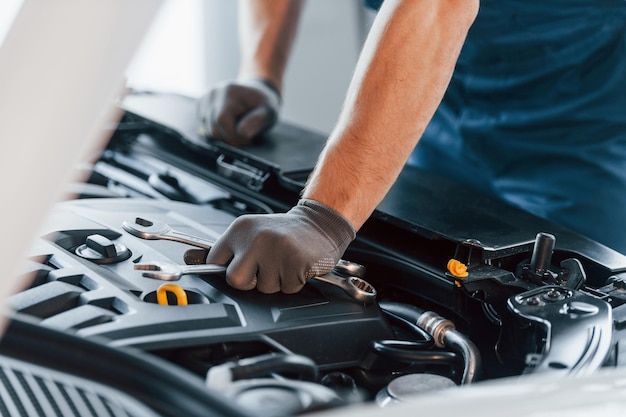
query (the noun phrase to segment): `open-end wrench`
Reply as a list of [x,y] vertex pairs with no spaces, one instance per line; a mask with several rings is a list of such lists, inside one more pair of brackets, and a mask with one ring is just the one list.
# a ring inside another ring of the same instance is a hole
[[[179,280],[182,275],[189,274],[207,274],[220,273],[226,270],[225,266],[213,264],[182,265],[166,262],[153,261],[155,262],[135,264],[133,269],[143,271],[142,275],[145,277],[167,281],[174,281]],[[330,273],[324,275],[312,277],[313,279],[327,283],[336,286],[340,288],[357,301],[365,303],[369,303],[375,300],[377,293],[374,287],[364,280],[358,277],[350,276],[342,276],[330,271]]]
[[189,265],[180,265],[167,262],[153,261],[155,262],[135,264],[133,269],[143,271],[142,275],[145,277],[157,279],[165,281],[174,281],[179,280],[182,275],[191,274],[207,274],[220,273],[226,270],[225,266],[213,264]]
[[[368,303],[372,302],[376,299],[377,291],[372,285],[362,278],[365,273],[365,266],[361,265],[357,263],[340,259],[333,271],[327,274],[319,276],[315,276],[311,278],[339,287],[354,299],[359,302]],[[185,263],[193,265],[202,265],[207,258],[208,252],[203,249],[188,249],[184,255]]]
[[[342,289],[357,301],[368,303],[374,301],[377,295],[376,289],[363,278],[366,267],[357,263],[340,259],[331,273],[319,276],[315,276],[311,278],[334,285]],[[184,259],[187,264],[196,265],[202,265],[207,258],[208,252],[203,249],[188,249],[184,255]]]
[[124,221],[122,226],[124,230],[133,235],[140,238],[150,240],[170,240],[179,242],[206,249],[210,249],[214,243],[214,241],[191,235],[172,229],[168,224],[158,221],[148,220],[137,216],[134,222],[130,222]]
[[[333,270],[343,276],[350,276],[362,278],[365,276],[366,267],[357,263],[340,259]],[[186,264],[196,265],[204,263],[206,260],[208,255],[208,251],[204,249],[188,249],[184,255],[184,260]]]
[[[377,293],[374,287],[362,278],[366,267],[350,261],[340,260],[333,271],[327,274],[311,278],[331,284],[340,288],[357,301],[367,303],[374,301]],[[181,242],[207,250],[209,250],[215,242],[195,236],[182,233],[172,229],[168,224],[137,217],[134,223],[123,222],[123,229],[137,237],[145,239],[163,239]],[[185,262],[192,265],[182,265],[178,267],[190,266],[202,268],[208,264],[203,264],[208,253],[203,250],[188,250],[185,255]],[[158,272],[154,268],[149,271],[153,278],[168,280],[176,280],[180,278],[180,274],[176,277],[176,270],[170,266],[169,270]],[[144,272],[144,276],[148,276],[148,272]],[[164,278],[158,278],[156,274],[160,275]],[[188,273],[202,273],[197,271]],[[142,269],[137,267],[139,263],[134,269]]]
[[373,286],[363,279],[355,276],[344,276],[337,274],[334,271],[320,276],[315,276],[311,278],[320,281],[339,287],[356,301],[366,303],[371,303],[376,299],[377,293],[376,289]]

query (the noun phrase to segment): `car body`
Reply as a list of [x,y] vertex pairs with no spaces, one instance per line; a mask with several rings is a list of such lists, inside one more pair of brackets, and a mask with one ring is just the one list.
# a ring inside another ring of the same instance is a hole
[[[146,262],[195,263],[205,248],[197,244],[216,239],[237,215],[282,212],[293,205],[325,141],[324,136],[283,122],[249,148],[237,149],[198,134],[194,99],[180,95],[144,92],[126,95],[115,108],[122,117],[96,134],[107,139],[87,166],[79,165],[82,180],[67,184],[65,199],[47,207],[45,189],[63,177],[59,172],[76,162],[62,151],[46,161],[37,148],[25,169],[32,173],[34,164],[45,169],[26,182],[10,182],[18,210],[7,212],[7,223],[19,218],[19,189],[43,185],[39,210],[42,222],[15,228],[13,242],[31,242],[15,277],[19,285],[6,300],[6,328],[0,346],[0,411],[2,415],[283,416],[319,412],[330,414],[448,414],[461,411],[468,415],[622,415],[624,410],[621,344],[624,326],[626,257],[569,230],[431,174],[407,167],[343,256],[349,268],[336,268],[337,280],[364,279],[376,292],[375,302],[365,302],[326,282],[310,281],[299,294],[264,294],[230,288],[220,274],[187,274],[169,283],[148,277],[135,265]],[[168,238],[153,239],[131,231],[133,226],[152,227],[163,223],[170,227]],[[97,114],[109,88],[85,113]],[[72,131],[71,117],[66,116],[59,131]],[[80,114],[80,104],[72,103],[65,114]],[[39,91],[29,91],[25,102],[34,101]],[[73,136],[66,149],[77,148],[78,138]],[[144,16],[139,7],[124,17]],[[95,117],[75,132],[86,133]],[[43,95],[41,103],[54,103],[55,97]],[[120,25],[118,36],[135,31]],[[32,134],[43,143],[44,128]],[[16,258],[13,246],[3,252]],[[114,76],[105,80],[112,89]]]

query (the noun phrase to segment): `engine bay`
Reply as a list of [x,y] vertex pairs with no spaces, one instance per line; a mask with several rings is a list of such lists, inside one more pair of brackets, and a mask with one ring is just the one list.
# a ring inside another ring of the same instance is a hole
[[[25,287],[8,300],[12,317],[28,319],[40,327],[73,334],[115,348],[129,348],[181,368],[215,392],[258,416],[285,416],[361,403],[376,403],[380,408],[429,392],[505,377],[542,373],[581,375],[623,365],[620,343],[626,321],[626,257],[570,231],[425,173],[406,170],[343,256],[345,260],[326,280],[310,280],[299,294],[270,294],[232,289],[224,280],[223,269],[206,272],[185,268],[202,264],[202,255],[236,217],[244,214],[281,212],[293,205],[325,139],[319,135],[282,124],[253,151],[200,140],[194,130],[192,100],[177,96],[139,95],[122,104],[125,114],[98,160],[84,169],[87,180],[73,188],[71,197],[55,206],[31,250],[24,271]],[[376,296],[374,300],[357,298],[350,292],[355,282],[356,289]]]

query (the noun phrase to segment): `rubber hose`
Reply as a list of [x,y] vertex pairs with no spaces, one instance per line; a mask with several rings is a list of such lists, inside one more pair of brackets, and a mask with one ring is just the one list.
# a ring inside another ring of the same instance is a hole
[[465,364],[461,384],[467,384],[473,382],[482,366],[482,362],[479,350],[474,343],[459,332],[455,330],[448,330],[445,334],[444,339],[447,346],[454,351],[459,353],[463,358]]
[[422,364],[429,364],[434,363],[450,365],[456,364],[458,360],[458,355],[452,352],[424,351],[422,347],[411,342],[398,340],[380,340],[372,343],[372,350],[382,356],[405,362],[412,362]]
[[[466,337],[456,330],[447,330],[444,336],[444,341],[449,348],[460,354],[463,359],[464,367],[461,383],[465,384],[473,382],[482,364],[480,353],[475,345]],[[425,310],[406,304],[394,302],[380,302],[380,307],[385,310],[409,320],[414,323],[418,323],[420,316],[426,312]]]
[[285,354],[276,355],[271,354],[243,359],[231,364],[232,381],[263,376],[273,373],[289,373],[294,374],[304,380],[313,381],[317,381],[318,372],[316,364],[310,359],[301,355]]
[[423,329],[412,322],[408,319],[387,310],[383,309],[383,313],[392,321],[398,324],[408,330],[418,334],[420,336],[421,340],[413,342],[419,345],[424,349],[429,349],[434,345],[434,341],[431,335]]

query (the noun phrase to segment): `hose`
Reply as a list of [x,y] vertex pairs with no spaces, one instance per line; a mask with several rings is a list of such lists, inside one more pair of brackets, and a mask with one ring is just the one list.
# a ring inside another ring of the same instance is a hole
[[473,382],[478,375],[479,371],[482,366],[482,362],[480,354],[474,343],[459,332],[455,330],[448,330],[445,335],[445,344],[452,350],[460,354],[463,359],[465,364],[461,384],[467,384]]
[[440,364],[453,365],[457,363],[458,357],[456,353],[443,351],[442,352],[423,350],[422,346],[414,342],[398,340],[380,340],[372,343],[372,350],[382,356],[389,357],[397,360],[421,364],[429,364],[436,363]]
[[463,359],[464,367],[461,380],[461,384],[467,384],[473,382],[477,376],[482,365],[482,362],[479,350],[472,341],[459,332],[455,330],[454,325],[451,321],[444,318],[433,312],[423,310],[411,305],[394,302],[383,302],[378,303],[383,310],[409,320],[425,331],[432,335],[436,345],[439,347],[447,347],[460,355]]
[[383,312],[387,318],[399,325],[410,331],[414,332],[420,336],[421,340],[417,341],[413,341],[414,344],[418,345],[423,349],[430,349],[434,345],[434,341],[432,336],[426,331],[409,320],[399,315],[384,309],[383,308]]
[[318,376],[318,372],[317,365],[310,359],[301,355],[289,354],[274,354],[270,354],[247,358],[214,366],[208,372],[206,378],[207,385],[215,389],[223,389],[228,386],[234,381],[259,377],[277,373],[289,373],[297,375],[303,380],[316,381]]

